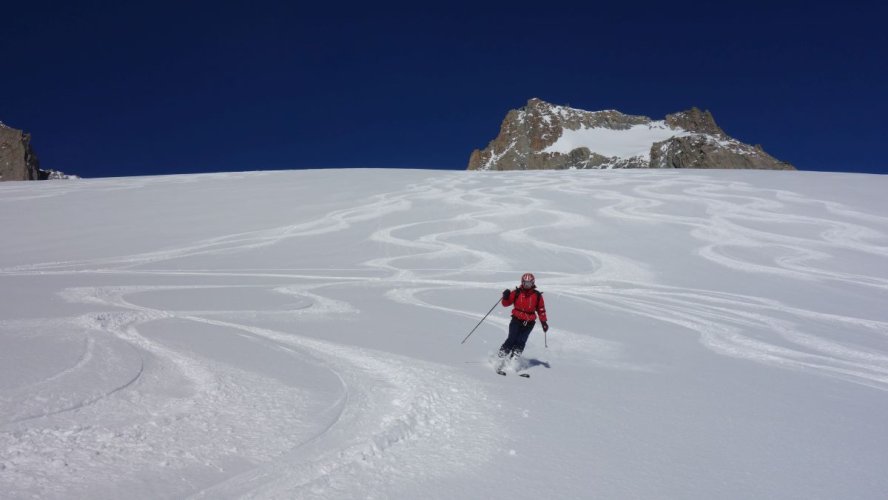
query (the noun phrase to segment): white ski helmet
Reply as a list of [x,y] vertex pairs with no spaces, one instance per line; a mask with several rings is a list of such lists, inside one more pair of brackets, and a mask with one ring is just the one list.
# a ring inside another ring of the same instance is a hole
[[535,287],[535,276],[531,273],[524,273],[521,278],[521,283],[522,287],[529,289]]

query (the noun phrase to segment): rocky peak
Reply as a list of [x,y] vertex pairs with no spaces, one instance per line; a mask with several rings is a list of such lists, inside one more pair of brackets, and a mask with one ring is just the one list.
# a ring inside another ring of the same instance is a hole
[[712,115],[708,110],[702,111],[695,107],[690,108],[692,109],[686,111],[670,114],[666,116],[665,123],[672,128],[677,129],[683,129],[693,133],[706,134],[726,138],[727,136],[721,128],[716,123]]
[[651,121],[648,117],[627,115],[615,110],[593,111],[587,111],[564,106],[554,105],[536,98],[532,98],[528,102],[526,107],[518,110],[519,116],[525,119],[543,121],[551,125],[560,125],[564,128],[575,130],[582,128],[604,127],[618,130],[627,129],[635,125]]
[[790,165],[770,157],[759,147],[749,146],[729,137],[716,123],[711,113],[696,108],[668,115],[664,120],[653,120],[647,116],[628,115],[615,110],[588,111],[553,104],[533,97],[523,108],[509,111],[501,126],[499,135],[483,150],[474,150],[469,161],[468,170],[509,170],[587,168],[744,168],[793,169]]

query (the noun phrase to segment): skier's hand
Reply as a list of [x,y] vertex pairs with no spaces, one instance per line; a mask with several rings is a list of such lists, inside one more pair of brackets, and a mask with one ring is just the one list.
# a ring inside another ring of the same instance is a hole
[[502,297],[503,295],[503,299],[508,299],[510,296],[511,292],[509,289],[505,289],[503,292]]
[[541,321],[542,328],[544,332],[547,332],[549,328],[548,323],[545,321]]

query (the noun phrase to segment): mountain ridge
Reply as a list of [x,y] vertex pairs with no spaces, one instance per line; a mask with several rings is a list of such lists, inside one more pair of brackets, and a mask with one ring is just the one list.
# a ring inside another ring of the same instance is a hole
[[470,156],[467,170],[531,170],[631,168],[722,168],[796,170],[794,166],[770,156],[759,146],[746,144],[729,136],[717,124],[711,112],[695,108],[667,115],[664,120],[654,120],[644,115],[628,115],[616,110],[590,111],[552,104],[532,97],[524,108],[509,110],[502,124],[498,136],[484,149],[475,149]]

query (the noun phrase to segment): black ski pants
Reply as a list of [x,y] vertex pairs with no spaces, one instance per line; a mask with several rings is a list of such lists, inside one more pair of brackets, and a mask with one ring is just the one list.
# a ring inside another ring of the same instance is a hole
[[523,321],[513,317],[509,326],[509,334],[506,340],[502,345],[498,353],[499,357],[516,357],[520,356],[524,349],[530,333],[535,325],[535,321]]

